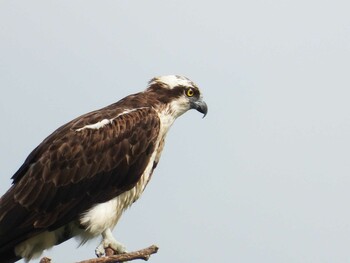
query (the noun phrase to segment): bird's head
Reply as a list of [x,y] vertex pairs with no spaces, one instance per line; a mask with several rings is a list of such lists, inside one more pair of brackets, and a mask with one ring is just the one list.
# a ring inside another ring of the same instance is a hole
[[167,75],[153,78],[149,83],[147,91],[156,94],[157,100],[167,107],[168,111],[176,118],[191,109],[195,109],[200,112],[204,114],[204,118],[206,115],[208,110],[207,105],[202,98],[201,93],[196,84],[187,78],[182,76],[176,75]]

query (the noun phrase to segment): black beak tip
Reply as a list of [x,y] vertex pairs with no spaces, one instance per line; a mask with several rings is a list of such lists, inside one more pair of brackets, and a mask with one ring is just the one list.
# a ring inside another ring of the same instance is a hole
[[203,118],[207,115],[208,109],[207,105],[204,101],[200,100],[193,102],[191,102],[191,107],[192,109],[196,109],[199,112],[203,114]]
[[203,113],[203,118],[207,115],[208,109],[207,105],[203,100],[203,102],[199,104],[197,110],[201,113]]

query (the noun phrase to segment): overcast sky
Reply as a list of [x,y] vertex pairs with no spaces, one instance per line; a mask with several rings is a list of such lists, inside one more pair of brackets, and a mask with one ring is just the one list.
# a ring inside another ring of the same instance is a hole
[[[1,113],[0,146],[0,194],[4,193],[11,184],[10,178],[34,147],[59,126],[83,113],[108,105],[131,93],[143,90],[151,77],[167,74],[183,74],[198,84],[210,109],[204,120],[199,113],[192,111],[179,118],[170,131],[160,163],[143,196],[124,215],[114,231],[115,237],[132,251],[157,243],[161,250],[149,260],[154,263],[205,262],[275,263],[308,262],[350,262],[350,225],[349,197],[350,171],[350,33],[349,2],[338,0],[254,0],[242,1],[159,0],[137,1],[133,0],[93,1],[89,0],[33,1],[0,0],[0,109]],[[56,262],[70,262],[91,258],[98,243],[97,239],[77,249],[77,241],[71,240],[45,253]]]

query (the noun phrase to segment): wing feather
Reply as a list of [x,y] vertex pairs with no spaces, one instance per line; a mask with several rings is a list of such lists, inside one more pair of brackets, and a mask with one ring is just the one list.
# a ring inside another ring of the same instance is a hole
[[[27,158],[24,163],[13,177],[14,184],[10,189],[0,200],[0,248],[5,244],[18,243],[46,229],[53,230],[76,219],[83,212],[97,202],[105,202],[132,188],[136,184],[147,165],[155,146],[159,131],[160,122],[154,109],[144,107],[116,117],[123,109],[107,108],[84,115],[59,128],[41,143]],[[113,120],[98,129],[83,128],[105,119]]]

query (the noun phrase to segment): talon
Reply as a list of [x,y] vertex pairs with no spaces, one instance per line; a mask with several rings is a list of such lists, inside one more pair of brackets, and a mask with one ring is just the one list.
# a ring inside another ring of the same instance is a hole
[[96,246],[95,253],[97,257],[101,257],[105,255],[105,249],[103,244],[103,240],[97,248]]
[[118,242],[112,235],[111,231],[109,229],[102,233],[103,239],[100,244],[95,250],[95,253],[97,257],[101,257],[106,255],[106,249],[109,248],[111,249],[117,254],[127,253],[125,246]]

